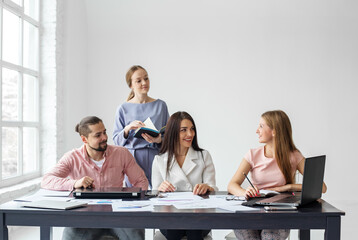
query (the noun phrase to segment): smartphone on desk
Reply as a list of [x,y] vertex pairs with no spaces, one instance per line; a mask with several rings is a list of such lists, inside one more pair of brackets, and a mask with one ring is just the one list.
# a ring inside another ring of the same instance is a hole
[[297,210],[297,207],[293,206],[266,206],[264,207],[265,211],[293,211]]

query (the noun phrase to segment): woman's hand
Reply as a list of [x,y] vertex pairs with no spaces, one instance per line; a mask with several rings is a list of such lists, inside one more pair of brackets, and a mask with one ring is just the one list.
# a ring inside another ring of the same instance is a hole
[[153,137],[146,133],[144,133],[141,135],[147,142],[152,143],[161,143],[162,140],[161,135],[160,133],[157,137]]
[[202,195],[206,193],[208,191],[213,191],[213,188],[212,188],[206,184],[204,183],[202,184],[197,184],[195,185],[193,190],[193,194],[198,195]]
[[124,137],[127,138],[130,130],[136,129],[142,127],[146,126],[145,125],[144,123],[138,120],[135,120],[133,121],[124,128]]
[[163,181],[159,187],[158,190],[162,192],[174,192],[176,189],[171,183],[167,181]]
[[93,187],[94,189],[94,183],[93,185],[94,180],[91,178],[87,176],[84,177],[76,181],[74,185],[74,188],[82,188],[80,187],[87,188],[91,188]]
[[260,196],[259,190],[255,185],[254,188],[250,186],[245,190],[245,194],[244,195],[246,199],[254,197],[256,197]]

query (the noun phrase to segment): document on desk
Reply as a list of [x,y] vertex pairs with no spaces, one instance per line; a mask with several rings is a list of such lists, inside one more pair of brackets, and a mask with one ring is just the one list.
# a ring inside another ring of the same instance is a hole
[[113,203],[120,202],[123,200],[121,199],[76,199],[71,201],[76,202],[88,203],[86,204],[88,205],[112,205]]
[[244,206],[243,207],[241,203],[236,203],[238,204],[234,204],[222,205],[218,207],[218,208],[229,211],[233,212],[240,211],[254,211],[259,209],[257,208],[250,207]]
[[69,191],[55,191],[44,189],[39,189],[38,191],[33,194],[28,195],[15,199],[15,201],[26,202],[30,202],[43,200],[47,200],[52,199],[58,201],[69,201],[75,198],[69,197],[68,197],[71,192]]
[[147,200],[148,201],[126,201],[116,202],[112,203],[112,211],[115,212],[136,212],[149,211],[149,212],[153,211],[154,207],[151,201]]
[[200,200],[202,200],[202,197],[195,195],[191,192],[172,192],[170,193],[162,193],[161,192],[160,197],[155,198],[151,198],[150,201],[152,201],[153,205],[172,205],[178,203],[188,203]]
[[178,209],[203,209],[212,208],[216,208],[218,207],[218,203],[216,199],[199,199],[201,200],[196,200],[189,202],[183,202],[185,203],[180,202],[173,204],[174,207]]
[[218,201],[222,200],[222,201],[226,200],[224,201],[229,200],[235,200],[233,199],[240,201],[246,201],[245,197],[239,197],[232,195],[209,195],[209,198],[212,199],[217,199]]
[[248,207],[246,206],[242,206],[242,203],[246,202],[245,198],[243,197],[236,197],[232,195],[209,195],[210,199],[215,200],[217,203],[217,208],[233,212],[240,211],[250,211],[257,210],[257,208]]
[[[226,197],[230,195],[210,195],[208,199],[204,199],[196,200],[195,201],[183,203],[179,202],[172,205],[178,209],[195,209],[216,208],[223,208],[221,207],[228,208],[233,208],[230,206],[235,206],[237,209],[237,205],[241,205],[243,201],[228,201]],[[239,208],[242,209],[244,208]]]

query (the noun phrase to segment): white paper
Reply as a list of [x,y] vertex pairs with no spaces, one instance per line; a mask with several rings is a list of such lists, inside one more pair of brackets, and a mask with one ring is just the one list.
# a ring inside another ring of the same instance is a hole
[[72,191],[58,191],[43,189],[39,189],[39,191],[35,193],[42,196],[60,197],[68,197],[71,192]]
[[15,201],[19,201],[28,202],[44,200],[49,200],[51,199],[59,201],[68,201],[75,198],[69,197],[68,197],[71,192],[69,191],[56,191],[44,189],[41,189],[36,192],[36,193],[29,195],[28,195],[15,199]]
[[275,191],[262,189],[260,190],[260,194],[266,194],[264,195],[271,193],[275,194],[279,194],[280,193]]
[[225,200],[232,199],[234,198],[238,200],[229,200],[232,201],[246,201],[245,197],[240,196],[240,197],[232,195],[209,195],[209,198],[212,199],[220,199]]
[[226,198],[222,197],[211,197],[206,201],[210,201],[211,204],[216,204],[217,206],[218,207],[222,205],[229,205],[236,204],[237,201],[227,201]]
[[222,199],[226,200],[227,196],[228,197],[233,195],[209,195],[209,198],[212,199]]
[[167,193],[161,193],[162,197],[168,199],[176,199],[181,200],[179,199],[192,200],[199,200],[203,198],[199,196],[194,194],[191,192],[169,192]]
[[242,206],[243,201],[237,201],[229,200],[231,201],[226,200],[227,195],[211,195],[210,194],[209,199],[193,199],[190,201],[177,201],[172,204],[172,205],[178,209],[201,209],[216,208],[223,209],[229,211],[235,212],[236,211],[248,211],[257,210],[257,208],[253,208],[244,206]]
[[76,202],[80,202],[87,203],[89,205],[111,205],[116,202],[120,202],[123,200],[121,199],[76,199],[71,201]]
[[149,116],[143,123],[144,123],[145,127],[156,130],[157,131],[158,131],[150,118]]
[[[190,202],[182,203],[177,203],[173,204],[174,207],[178,209],[202,209],[213,208],[217,208],[218,206],[218,201],[214,199],[215,200],[209,199],[205,199],[201,200],[195,200]],[[221,204],[221,201],[220,202]]]
[[151,201],[124,201],[120,202],[114,202],[112,205],[112,211],[115,212],[129,212],[148,211],[153,211],[154,207]]
[[225,210],[234,212],[239,211],[254,211],[259,209],[256,208],[249,207],[245,206],[240,205],[242,204],[231,205],[227,204],[229,205],[225,205],[219,206],[219,208]]
[[161,193],[161,196],[163,197],[151,198],[150,201],[155,205],[171,205],[179,203],[181,203],[183,204],[192,202],[203,199],[202,198],[201,196],[195,195],[191,192],[174,192],[170,193]]

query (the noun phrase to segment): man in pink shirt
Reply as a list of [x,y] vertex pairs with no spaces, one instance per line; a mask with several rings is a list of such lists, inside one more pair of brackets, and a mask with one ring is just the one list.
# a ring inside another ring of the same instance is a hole
[[[124,175],[125,173],[134,187],[141,187],[143,191],[148,189],[148,181],[143,171],[135,161],[132,155],[126,148],[118,146],[107,145],[107,136],[105,127],[101,119],[94,116],[90,116],[83,119],[76,127],[76,132],[78,132],[84,144],[81,148],[72,150],[64,155],[53,169],[43,177],[41,185],[42,188],[54,190],[71,190],[75,188],[102,187],[119,187],[123,185]],[[144,229],[91,229],[65,228],[63,235],[63,239],[98,239],[103,235],[110,234],[115,235],[121,239],[144,239]]]

